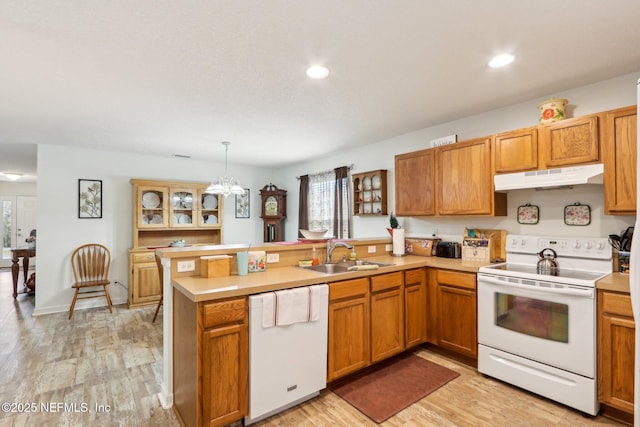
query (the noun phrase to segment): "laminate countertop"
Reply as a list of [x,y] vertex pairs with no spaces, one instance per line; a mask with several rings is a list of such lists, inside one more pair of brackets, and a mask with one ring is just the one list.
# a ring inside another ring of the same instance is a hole
[[630,293],[629,274],[615,272],[596,282],[597,289],[601,290],[605,290],[626,293]]
[[263,272],[250,273],[245,276],[232,275],[224,277],[210,278],[204,278],[199,276],[179,277],[172,280],[173,287],[194,302],[207,301],[253,294],[316,284],[333,282],[388,273],[422,267],[438,268],[472,273],[476,273],[481,266],[488,265],[483,262],[474,262],[435,257],[425,257],[410,255],[399,257],[386,255],[365,258],[365,260],[393,264],[372,270],[327,274],[314,271],[295,266],[281,267],[269,267]]

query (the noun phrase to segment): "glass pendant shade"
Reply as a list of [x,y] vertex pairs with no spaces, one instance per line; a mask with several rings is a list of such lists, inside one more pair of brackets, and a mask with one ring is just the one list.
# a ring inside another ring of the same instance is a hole
[[236,179],[231,177],[227,177],[227,157],[228,147],[230,144],[230,142],[225,141],[221,143],[225,146],[225,175],[219,177],[215,180],[213,180],[211,184],[205,191],[206,193],[217,194],[221,194],[226,197],[230,194],[239,195],[245,194],[245,190],[241,187]]

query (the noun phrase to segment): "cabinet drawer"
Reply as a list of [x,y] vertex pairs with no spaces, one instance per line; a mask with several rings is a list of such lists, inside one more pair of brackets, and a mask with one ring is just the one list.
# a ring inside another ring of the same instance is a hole
[[403,284],[403,276],[402,272],[395,272],[371,277],[371,292],[377,292],[388,289],[397,287],[401,287]]
[[155,252],[146,252],[144,253],[139,253],[133,254],[133,262],[135,263],[150,262],[154,262],[155,260]]
[[213,326],[231,323],[242,323],[246,318],[248,314],[247,297],[239,298],[215,302],[203,303],[202,311],[203,321],[203,327],[208,328]]
[[355,296],[364,295],[368,294],[369,282],[368,278],[357,279],[342,281],[329,284],[329,300],[332,301]]
[[606,292],[601,292],[600,295],[602,299],[602,307],[604,312],[607,313],[615,314],[629,317],[633,317],[631,302],[630,296],[623,294],[614,293]]
[[421,284],[425,277],[424,269],[420,268],[418,269],[414,269],[405,271],[405,286],[409,286],[419,284]]
[[436,270],[436,279],[439,284],[445,284],[447,285],[475,290],[476,288],[476,275],[474,274],[457,272],[445,270]]

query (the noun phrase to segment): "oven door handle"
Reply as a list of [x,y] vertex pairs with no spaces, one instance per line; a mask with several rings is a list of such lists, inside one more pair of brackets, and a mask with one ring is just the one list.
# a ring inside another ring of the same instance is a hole
[[594,294],[594,288],[589,288],[579,289],[572,287],[566,287],[558,288],[535,286],[527,285],[499,280],[492,277],[483,275],[478,277],[478,283],[485,282],[492,284],[509,287],[543,293],[548,293],[576,296],[589,298],[593,298]]

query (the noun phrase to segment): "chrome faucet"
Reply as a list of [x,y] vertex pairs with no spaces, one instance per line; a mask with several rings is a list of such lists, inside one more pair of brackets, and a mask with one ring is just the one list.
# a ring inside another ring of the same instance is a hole
[[343,242],[337,242],[332,245],[330,240],[327,241],[326,254],[326,263],[328,264],[332,263],[331,257],[332,257],[333,250],[337,247],[344,247],[348,249],[352,249],[354,247],[353,246],[347,243]]

